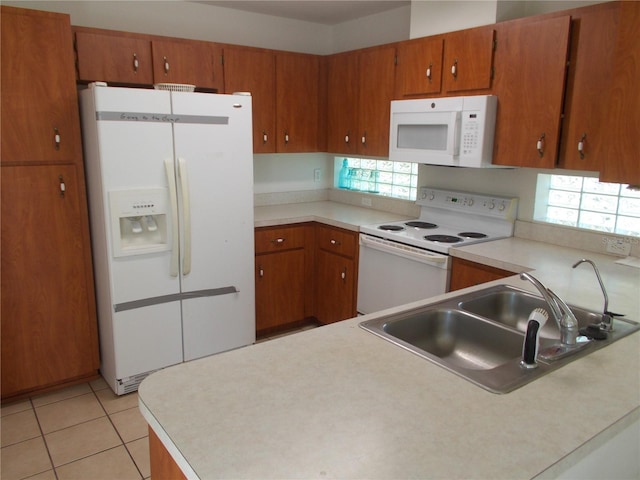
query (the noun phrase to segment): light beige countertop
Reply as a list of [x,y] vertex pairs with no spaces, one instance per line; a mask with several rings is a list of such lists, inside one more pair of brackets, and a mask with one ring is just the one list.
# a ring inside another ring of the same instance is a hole
[[363,225],[404,220],[410,217],[368,208],[360,207],[342,203],[329,201],[298,203],[255,207],[254,212],[254,223],[256,227],[273,226],[286,224],[316,221],[330,225],[355,231],[359,231],[359,226]]
[[[139,388],[140,410],[188,478],[321,478],[393,479],[404,478],[443,478],[508,479],[552,477],[640,418],[640,334],[633,334],[505,395],[495,395],[358,327],[361,321],[446,299],[446,295],[318,328],[168,368],[146,378]],[[601,309],[603,299],[591,265],[581,265],[573,271],[571,264],[585,256],[597,262],[609,291],[611,310],[640,321],[640,270],[615,264],[615,258],[518,239],[509,239],[456,249],[455,255],[514,271],[530,270],[569,303]],[[275,219],[294,218],[293,222],[326,219],[327,205],[302,218],[283,210]],[[532,291],[534,287],[516,276],[491,283],[507,283]],[[257,209],[256,226],[275,220]]]

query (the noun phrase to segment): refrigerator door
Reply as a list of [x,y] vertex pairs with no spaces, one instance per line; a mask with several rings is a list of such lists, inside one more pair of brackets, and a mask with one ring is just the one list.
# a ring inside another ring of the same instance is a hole
[[[164,164],[165,159],[173,159],[172,123],[159,120],[170,112],[171,105],[169,92],[137,89],[97,87],[95,91],[97,118],[97,129],[105,215],[110,228],[107,233],[112,299],[114,305],[137,300],[180,293],[179,279],[169,275],[171,250],[148,254],[116,257],[113,242],[116,226],[109,221],[116,212],[110,212],[110,192],[118,192],[151,189],[169,189]],[[169,232],[175,228],[168,214]],[[171,245],[171,249],[177,249],[178,245]]]
[[[253,265],[254,260],[253,179],[253,164],[251,126],[251,97],[241,96],[181,93],[172,93],[173,114],[182,119],[174,124],[175,153],[178,160],[178,195],[181,224],[185,226],[181,233],[180,241],[183,246],[180,263],[182,294],[184,361],[250,344],[255,341],[255,311]],[[194,299],[184,299],[184,295],[194,294]]]

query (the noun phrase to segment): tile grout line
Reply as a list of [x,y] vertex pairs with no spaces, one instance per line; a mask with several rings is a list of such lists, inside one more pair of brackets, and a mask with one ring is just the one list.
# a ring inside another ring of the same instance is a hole
[[[33,402],[32,397],[29,397],[29,402],[33,411],[40,433],[42,441],[44,445],[50,462],[51,468],[54,474],[54,477],[58,480],[58,475],[56,470],[54,464],[48,444],[47,444],[45,436],[40,422],[40,418],[38,416],[37,411]],[[43,473],[42,471],[38,473]]]

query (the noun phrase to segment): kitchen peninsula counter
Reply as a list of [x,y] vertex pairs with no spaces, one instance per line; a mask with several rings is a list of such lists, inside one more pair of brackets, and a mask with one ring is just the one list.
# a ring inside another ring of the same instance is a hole
[[[311,330],[168,368],[146,378],[139,390],[140,411],[188,478],[450,478],[507,479],[541,477],[552,478],[640,418],[640,334],[636,333],[546,375],[506,395],[495,395],[429,362],[359,328],[360,321],[439,301],[453,293]],[[584,264],[573,270],[570,265],[579,258],[589,257],[598,263],[609,291],[611,309],[640,321],[638,302],[639,269],[615,264],[616,258],[552,246],[546,263],[539,257],[549,246],[516,238],[459,248],[454,255],[518,271],[529,270],[570,303],[601,308],[602,297],[592,267]],[[469,289],[477,289],[504,282],[533,292],[533,287],[516,276]]]

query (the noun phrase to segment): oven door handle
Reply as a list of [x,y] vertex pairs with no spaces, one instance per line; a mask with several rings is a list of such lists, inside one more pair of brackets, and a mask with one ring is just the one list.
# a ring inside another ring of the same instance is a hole
[[449,256],[430,252],[414,247],[387,240],[369,236],[365,234],[360,234],[360,245],[394,255],[401,256],[405,258],[427,264],[438,264],[442,268],[446,268],[449,260]]

